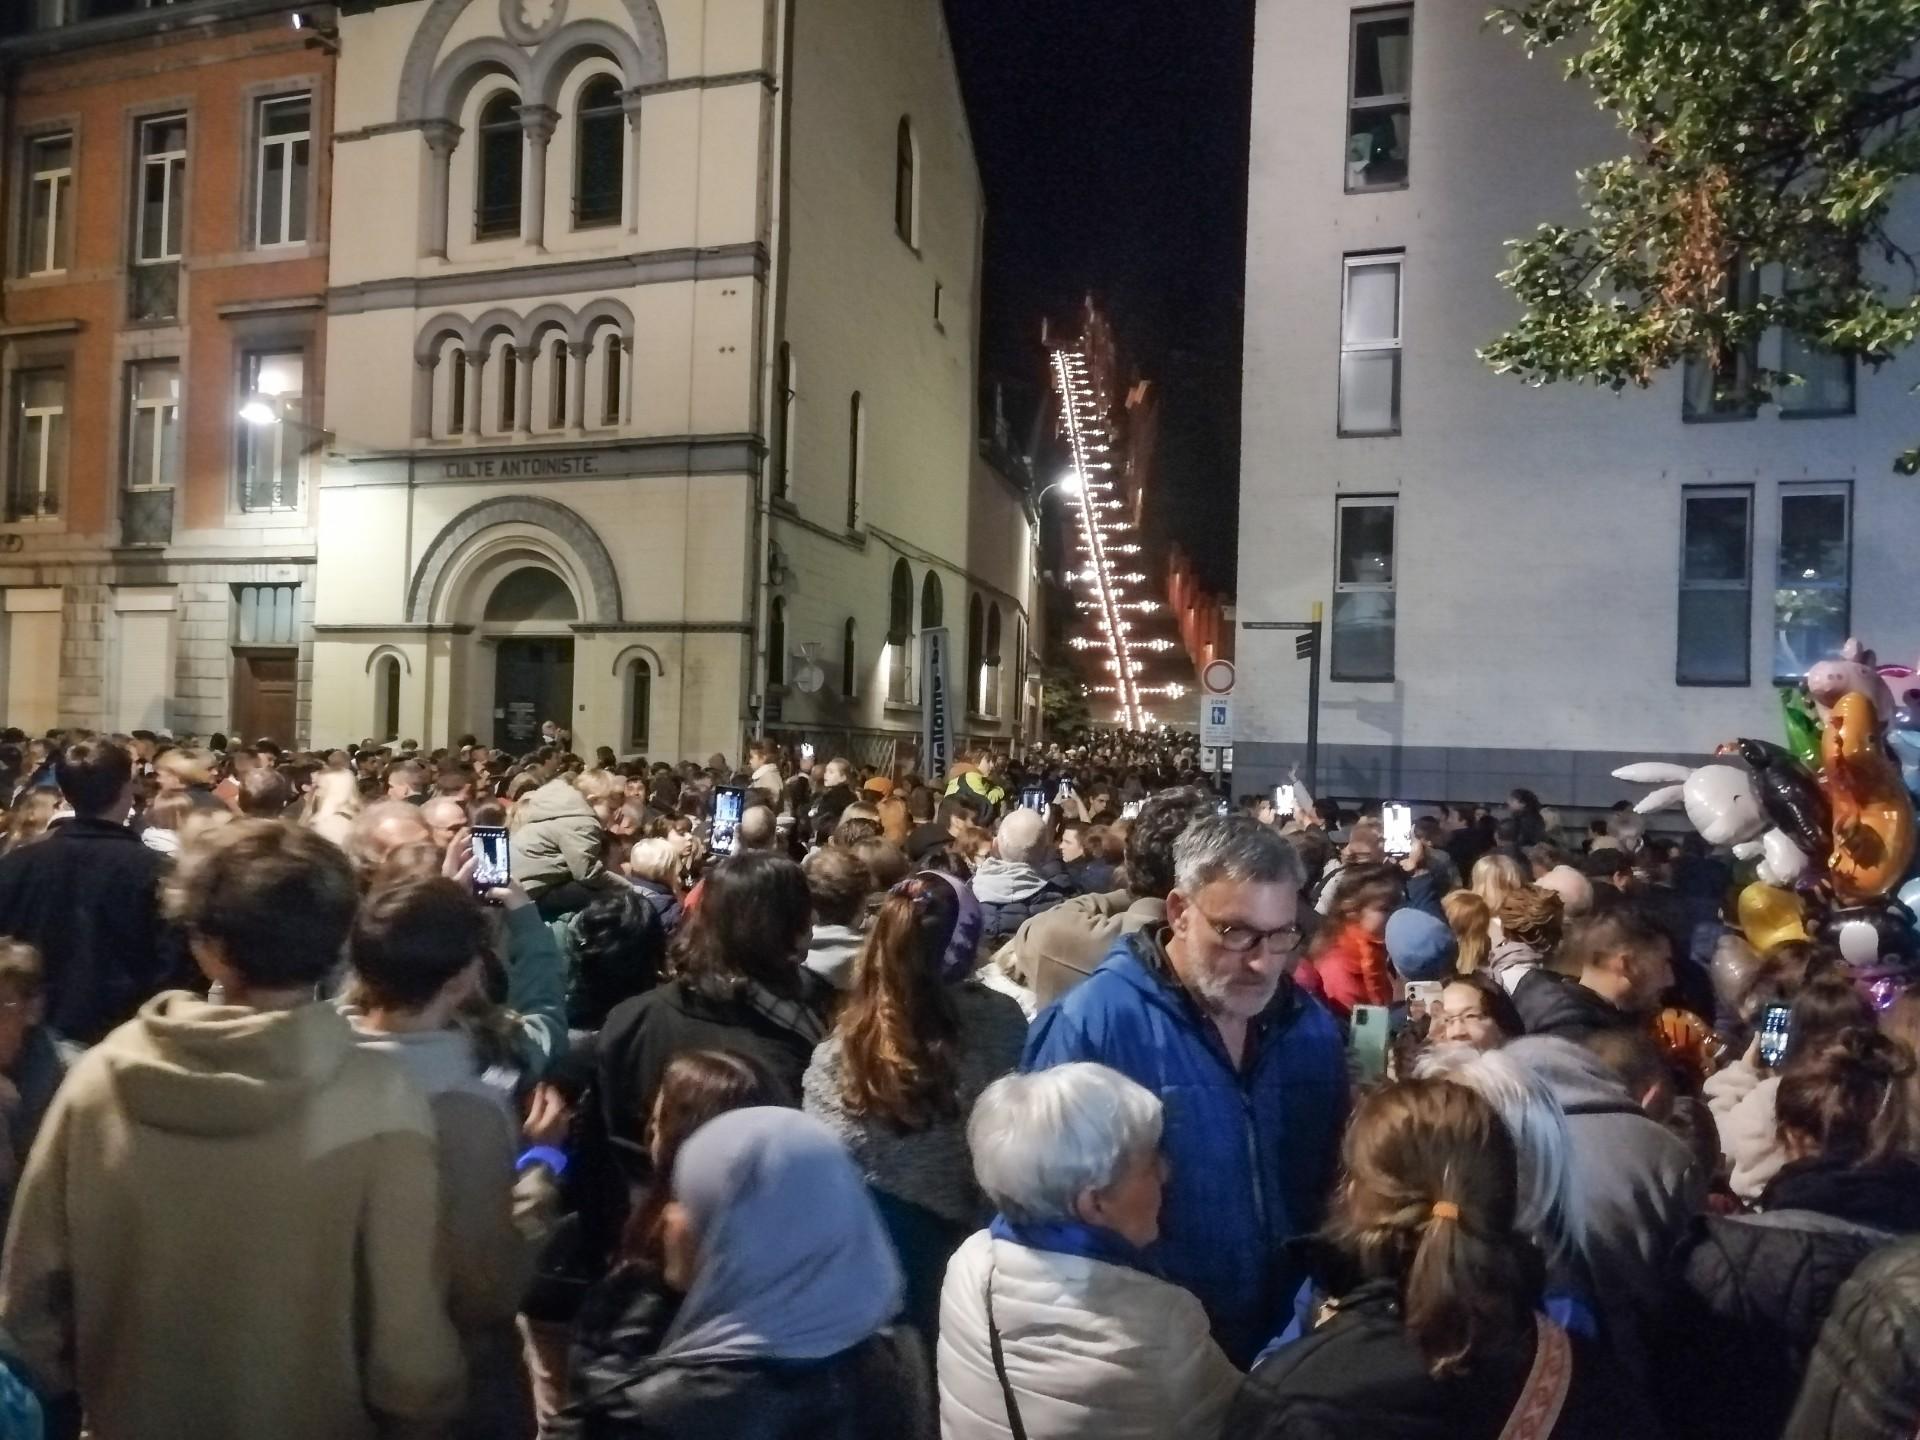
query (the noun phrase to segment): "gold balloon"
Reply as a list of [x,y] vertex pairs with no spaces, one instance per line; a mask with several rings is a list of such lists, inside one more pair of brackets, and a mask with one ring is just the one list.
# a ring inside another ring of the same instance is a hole
[[1791,940],[1808,939],[1803,903],[1798,895],[1780,887],[1756,882],[1747,886],[1739,895],[1738,910],[1741,931],[1757,953],[1763,954],[1775,945]]

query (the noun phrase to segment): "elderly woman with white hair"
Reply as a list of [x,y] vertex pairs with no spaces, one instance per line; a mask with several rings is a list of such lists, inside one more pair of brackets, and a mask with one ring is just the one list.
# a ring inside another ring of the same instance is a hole
[[1158,1277],[1143,1253],[1157,1237],[1164,1169],[1159,1147],[1163,1122],[1161,1102],[1152,1092],[1106,1066],[1082,1062],[1000,1079],[982,1093],[967,1129],[978,1183],[999,1212],[989,1227],[966,1240],[947,1268],[937,1347],[943,1440],[1133,1440],[1155,1440],[1178,1432],[1184,1440],[1214,1440],[1242,1377],[1210,1335],[1207,1313],[1192,1294]]

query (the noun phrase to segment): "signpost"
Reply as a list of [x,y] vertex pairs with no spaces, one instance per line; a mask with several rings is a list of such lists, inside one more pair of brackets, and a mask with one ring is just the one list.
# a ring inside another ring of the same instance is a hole
[[1248,630],[1275,630],[1296,632],[1295,646],[1296,658],[1307,661],[1310,665],[1305,774],[1305,781],[1310,792],[1318,794],[1317,768],[1321,677],[1321,651],[1324,626],[1323,604],[1317,601],[1312,604],[1311,619],[1305,622],[1243,621],[1242,628]]

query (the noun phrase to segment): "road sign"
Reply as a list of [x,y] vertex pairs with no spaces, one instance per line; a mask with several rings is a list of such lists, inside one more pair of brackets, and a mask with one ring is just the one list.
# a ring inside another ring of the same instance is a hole
[[1208,695],[1220,696],[1231,695],[1236,677],[1235,667],[1231,661],[1224,659],[1211,660],[1202,670],[1200,678],[1203,690]]
[[1203,698],[1201,708],[1200,742],[1203,747],[1225,748],[1233,743],[1232,702],[1229,696],[1208,696]]

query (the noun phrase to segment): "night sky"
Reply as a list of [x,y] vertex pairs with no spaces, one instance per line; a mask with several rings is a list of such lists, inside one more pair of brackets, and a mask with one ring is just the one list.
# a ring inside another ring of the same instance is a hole
[[1025,414],[1047,381],[1037,339],[1042,315],[1070,318],[1089,291],[1111,314],[1120,343],[1137,370],[1163,387],[1157,527],[1188,545],[1212,585],[1228,591],[1234,577],[1247,156],[1254,0],[1169,4],[1164,0],[946,0],[987,198],[983,359],[985,376],[1026,386]]

